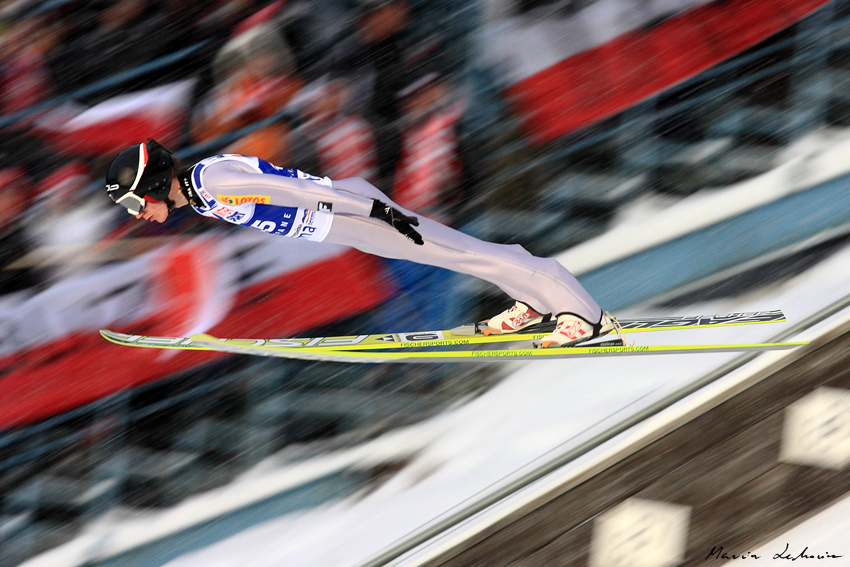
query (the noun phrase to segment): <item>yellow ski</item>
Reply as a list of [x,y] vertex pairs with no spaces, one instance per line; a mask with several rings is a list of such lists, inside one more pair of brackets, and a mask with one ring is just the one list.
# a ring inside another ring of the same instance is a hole
[[409,363],[464,362],[479,360],[509,360],[571,358],[633,355],[709,353],[780,350],[790,349],[809,344],[806,342],[733,344],[643,346],[595,346],[537,349],[443,350],[391,352],[339,350],[307,347],[297,348],[273,346],[267,344],[253,345],[240,340],[221,339],[205,334],[198,334],[191,337],[194,343],[217,351],[241,354],[308,360],[315,360],[354,363]]
[[[238,339],[239,344],[299,349],[348,350],[381,350],[417,347],[439,347],[494,344],[507,342],[532,341],[548,335],[554,327],[552,323],[540,325],[531,333],[485,335],[475,334],[475,327],[471,325],[445,330],[321,337],[254,339]],[[718,315],[700,315],[685,317],[659,317],[619,320],[624,334],[644,332],[719,327],[782,322],[786,320],[782,310],[747,312]],[[163,337],[127,334],[101,329],[101,335],[111,342],[127,346],[189,350],[214,350],[209,347],[198,344],[189,337]]]

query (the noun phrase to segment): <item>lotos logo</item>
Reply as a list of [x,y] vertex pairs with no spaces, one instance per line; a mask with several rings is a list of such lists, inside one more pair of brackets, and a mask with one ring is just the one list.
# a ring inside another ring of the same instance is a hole
[[240,205],[246,203],[270,204],[270,195],[240,195],[238,196],[222,194],[217,194],[216,196],[218,201],[224,204],[233,205]]

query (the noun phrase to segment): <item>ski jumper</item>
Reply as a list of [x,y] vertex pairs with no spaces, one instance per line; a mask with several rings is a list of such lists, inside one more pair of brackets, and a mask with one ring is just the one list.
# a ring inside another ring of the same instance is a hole
[[[373,255],[430,265],[477,277],[494,284],[514,299],[524,302],[540,313],[574,313],[591,321],[599,321],[601,308],[574,276],[555,259],[535,257],[519,245],[505,245],[486,242],[404,209],[375,187],[361,178],[334,180],[312,176],[296,169],[281,168],[255,157],[236,155],[219,155],[202,160],[191,170],[191,181],[199,202],[191,207],[200,214],[283,236],[346,245]],[[419,219],[418,231],[425,242],[418,246],[388,224],[370,216],[374,198]]]

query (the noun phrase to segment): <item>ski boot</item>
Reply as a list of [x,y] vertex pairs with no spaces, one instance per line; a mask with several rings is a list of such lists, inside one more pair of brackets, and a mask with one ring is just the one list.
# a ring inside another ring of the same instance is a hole
[[536,348],[548,348],[571,347],[592,340],[616,330],[619,338],[592,346],[622,346],[624,342],[619,332],[619,323],[608,312],[603,312],[598,322],[594,324],[573,313],[563,313],[558,315],[556,328],[553,333],[533,343]]
[[512,307],[489,319],[478,323],[469,324],[451,329],[453,335],[470,335],[481,334],[486,335],[516,333],[533,326],[551,321],[551,314],[539,314],[529,305],[517,300]]

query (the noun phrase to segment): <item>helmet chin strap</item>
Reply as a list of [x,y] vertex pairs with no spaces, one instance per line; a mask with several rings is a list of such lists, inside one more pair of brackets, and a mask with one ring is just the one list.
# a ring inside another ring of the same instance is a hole
[[179,173],[177,175],[181,192],[183,193],[190,205],[197,206],[201,205],[191,181],[193,168]]

